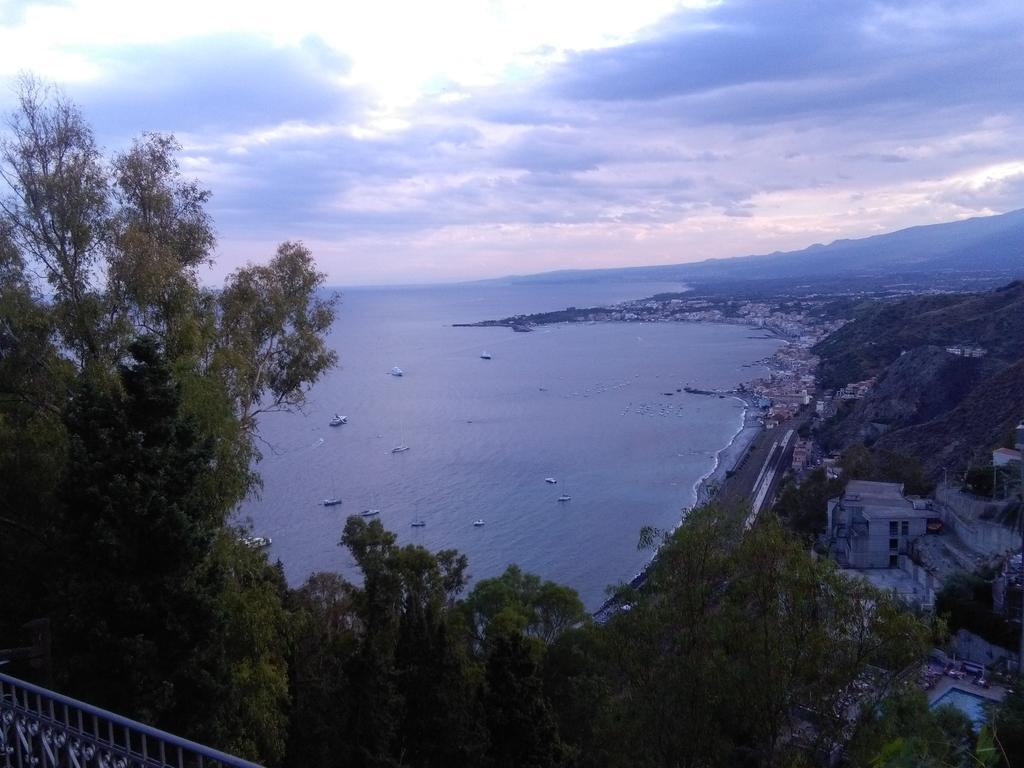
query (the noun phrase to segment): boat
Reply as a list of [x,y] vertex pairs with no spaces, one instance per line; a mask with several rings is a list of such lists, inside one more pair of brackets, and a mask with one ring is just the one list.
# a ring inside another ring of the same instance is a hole
[[401,438],[399,444],[391,450],[391,453],[395,454],[404,452],[409,450],[409,446],[405,443],[404,436],[404,422],[401,431]]
[[552,477],[547,477],[546,479],[545,477],[545,482],[549,484],[557,484],[557,479]]
[[492,356],[489,352],[485,351],[484,351],[480,354],[480,358],[486,360],[492,360]]
[[267,547],[272,544],[272,540],[270,537],[258,536],[246,536],[241,540],[244,544],[250,547],[258,549]]
[[362,517],[369,517],[376,516],[380,514],[380,509],[376,508],[369,508],[365,509],[360,513]]
[[570,494],[564,493],[558,497],[557,500],[559,502],[566,502],[571,501],[572,496],[568,495]]
[[426,522],[421,519],[417,519],[412,521],[410,525],[414,528],[420,528],[426,526]]
[[392,376],[400,377],[404,375],[404,373],[401,368],[396,365],[389,371]]
[[322,505],[326,507],[336,506],[342,504],[342,497],[333,497],[327,498],[322,501]]
[[329,422],[329,426],[334,427],[342,425],[347,423],[347,417],[341,416],[338,414],[336,412]]
[[473,526],[476,527],[481,527],[485,525],[485,521],[482,519],[478,519],[473,522]]

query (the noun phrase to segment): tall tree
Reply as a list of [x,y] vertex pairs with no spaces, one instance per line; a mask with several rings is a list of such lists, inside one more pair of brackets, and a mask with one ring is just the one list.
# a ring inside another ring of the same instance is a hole
[[174,688],[196,660],[197,650],[215,633],[217,583],[213,580],[209,561],[222,517],[195,488],[194,479],[206,471],[212,449],[181,411],[180,395],[156,342],[145,338],[130,346],[131,360],[120,367],[119,382],[88,376],[79,382],[64,419],[69,437],[69,459],[60,493],[60,512],[54,523],[50,569],[57,581],[55,654],[59,672],[68,689],[113,710],[161,723],[179,703]]
[[180,175],[175,138],[152,133],[106,163],[79,109],[59,92],[26,77],[0,147],[0,176],[9,189],[0,199],[0,572],[0,630],[7,634],[47,611],[56,632],[55,660],[62,683],[85,697],[252,757],[275,761],[282,753],[287,702],[287,613],[283,579],[262,554],[243,548],[228,516],[257,484],[257,414],[268,409],[294,409],[335,358],[323,339],[334,318],[332,301],[319,295],[323,280],[306,248],[286,242],[267,266],[245,266],[218,292],[200,286],[197,270],[211,258],[215,234],[205,207],[210,193]]
[[73,352],[80,366],[96,359],[101,355],[104,327],[103,300],[95,288],[95,270],[101,258],[109,203],[106,173],[91,130],[76,106],[58,92],[31,77],[23,77],[18,91],[19,109],[11,115],[9,136],[0,145],[0,175],[11,191],[0,202],[6,227],[22,254],[38,264],[53,293],[53,305],[63,343]]

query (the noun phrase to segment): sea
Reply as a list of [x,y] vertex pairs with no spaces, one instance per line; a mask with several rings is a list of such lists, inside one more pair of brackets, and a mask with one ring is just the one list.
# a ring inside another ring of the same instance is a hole
[[[431,550],[454,548],[468,556],[471,581],[498,575],[511,564],[576,589],[589,610],[601,606],[608,587],[629,580],[642,569],[653,553],[637,549],[641,527],[675,528],[695,499],[695,485],[715,467],[716,457],[742,426],[743,404],[736,399],[684,393],[682,387],[729,388],[767,373],[762,363],[782,343],[760,331],[736,325],[622,322],[556,324],[519,334],[507,328],[459,328],[454,324],[564,308],[600,306],[684,288],[666,283],[521,284],[480,283],[443,286],[344,290],[328,340],[340,363],[310,390],[304,412],[267,414],[260,421],[262,489],[240,507],[236,518],[256,535],[271,537],[270,558],[282,562],[288,581],[296,586],[316,571],[335,571],[357,583],[361,576],[339,541],[346,518],[371,508],[401,544],[419,544]],[[344,426],[328,426],[335,412],[348,418]],[[323,499],[337,497],[343,503],[325,508]],[[389,373],[396,365],[404,372],[400,378]]]

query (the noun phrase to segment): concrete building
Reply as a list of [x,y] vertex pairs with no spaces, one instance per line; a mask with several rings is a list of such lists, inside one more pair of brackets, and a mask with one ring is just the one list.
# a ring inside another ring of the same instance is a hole
[[849,482],[844,496],[829,501],[826,539],[831,555],[844,567],[863,569],[868,568],[898,568],[900,555],[908,554],[911,541],[926,533],[929,518],[935,516],[927,502],[919,499],[908,499],[903,493],[903,484],[854,480]]

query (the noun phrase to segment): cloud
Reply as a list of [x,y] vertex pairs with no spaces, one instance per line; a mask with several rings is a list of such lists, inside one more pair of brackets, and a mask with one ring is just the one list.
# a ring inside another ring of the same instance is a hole
[[338,84],[351,64],[312,39],[295,48],[277,48],[257,39],[242,37],[212,37],[153,46],[125,47],[95,51],[92,58],[102,61],[104,77],[74,86],[72,92],[86,107],[102,134],[119,137],[149,130],[184,133],[218,133],[250,130],[296,120],[307,122],[350,120],[367,106],[365,94]]
[[[821,2],[817,0],[726,0],[680,11],[629,37],[574,52],[556,46],[523,54],[531,63],[498,82],[439,78],[415,101],[395,107],[355,82],[358,63],[322,36],[305,36],[288,44],[253,36],[207,35],[153,45],[79,50],[104,76],[71,89],[108,144],[117,147],[142,130],[174,130],[186,144],[184,167],[211,187],[226,268],[258,244],[299,236],[321,248],[333,279],[373,279],[370,275],[470,277],[565,266],[656,263],[782,249],[984,212],[1024,207],[1019,136],[1024,130],[1024,10],[1017,0],[983,0],[972,5],[934,0]],[[395,71],[414,71],[418,61],[410,56]]]
[[67,6],[71,0],[6,0],[0,7],[0,26],[15,26],[23,21],[28,10],[33,7],[38,8],[48,6]]

